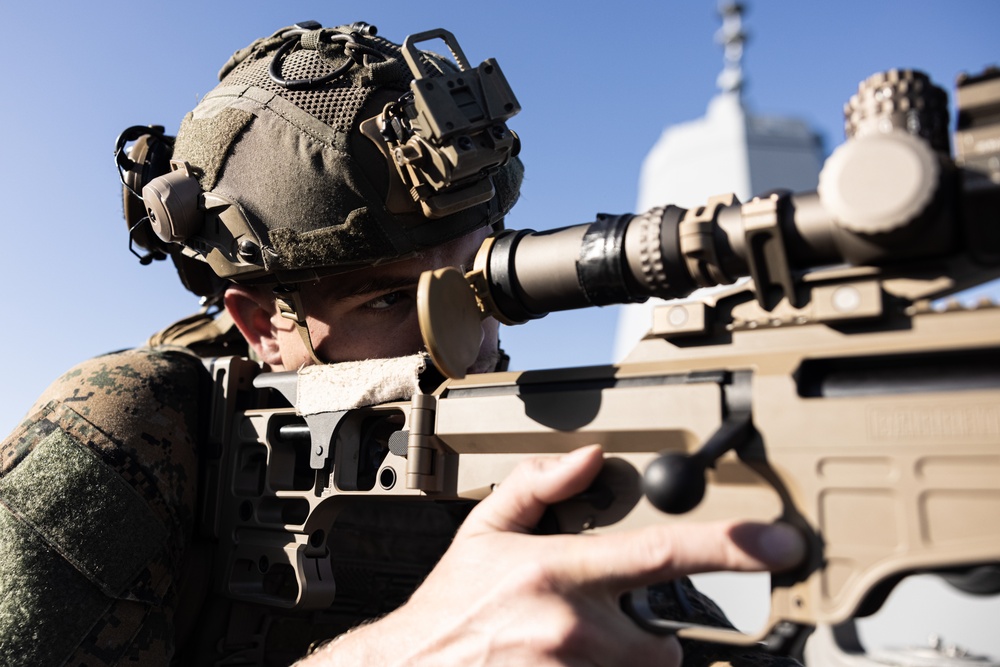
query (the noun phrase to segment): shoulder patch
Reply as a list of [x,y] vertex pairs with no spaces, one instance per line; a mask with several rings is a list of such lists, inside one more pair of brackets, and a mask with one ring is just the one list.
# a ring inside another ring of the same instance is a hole
[[135,490],[92,452],[77,443],[63,431],[57,430],[48,435],[18,466],[0,480],[0,500],[11,512],[34,530],[54,549],[109,596],[116,597],[122,594],[141,571],[165,546],[168,534],[166,529]]

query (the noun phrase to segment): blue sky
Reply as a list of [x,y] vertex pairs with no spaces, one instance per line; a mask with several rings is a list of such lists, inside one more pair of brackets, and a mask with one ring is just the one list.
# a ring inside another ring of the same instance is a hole
[[[168,262],[142,268],[128,251],[112,150],[115,137],[126,125],[159,123],[174,131],[183,115],[215,84],[215,73],[233,51],[281,26],[312,18],[329,25],[364,20],[376,25],[384,36],[400,41],[406,34],[443,26],[455,34],[472,62],[497,57],[524,109],[510,124],[521,135],[527,174],[522,199],[508,221],[510,227],[541,229],[587,222],[597,213],[633,211],[640,162],[665,127],[703,115],[722,65],[722,49],[712,41],[719,24],[713,0],[648,2],[514,1],[492,5],[447,0],[430,3],[384,1],[351,11],[347,2],[198,2],[142,3],[113,0],[94,3],[0,3],[7,50],[0,67],[5,90],[0,110],[0,213],[5,244],[0,274],[8,294],[0,341],[7,362],[0,390],[0,430],[8,432],[45,386],[67,368],[92,355],[141,343],[149,333],[197,308],[196,300],[179,285]],[[828,151],[842,140],[841,107],[864,77],[889,67],[920,67],[950,91],[955,74],[1000,61],[994,30],[1000,23],[1000,3],[990,0],[900,2],[761,0],[750,5],[745,23],[751,35],[745,58],[747,104],[758,113],[800,116],[823,134]],[[557,315],[503,332],[502,337],[519,369],[605,363],[611,358],[615,310],[610,308]]]

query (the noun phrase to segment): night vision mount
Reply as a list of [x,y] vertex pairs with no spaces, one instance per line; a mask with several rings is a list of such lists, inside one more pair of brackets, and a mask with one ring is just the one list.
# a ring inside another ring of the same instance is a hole
[[[362,131],[387,152],[412,200],[420,204],[423,214],[429,218],[440,218],[492,199],[495,191],[490,175],[519,153],[520,145],[517,135],[506,127],[506,121],[520,111],[520,106],[495,59],[488,59],[473,69],[453,34],[442,28],[409,36],[404,40],[402,52],[414,78],[409,93],[385,107],[380,117],[362,124]],[[445,42],[458,67],[457,71],[435,71],[415,45],[436,38]],[[390,189],[389,210],[402,207],[396,198],[401,194]]]

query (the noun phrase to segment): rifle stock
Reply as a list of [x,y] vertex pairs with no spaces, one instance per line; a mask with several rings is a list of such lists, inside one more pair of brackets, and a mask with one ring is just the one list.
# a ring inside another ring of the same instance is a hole
[[[481,499],[525,456],[563,453],[594,442],[603,445],[608,463],[593,489],[553,509],[554,527],[563,532],[622,529],[657,522],[744,519],[789,521],[807,535],[810,556],[799,570],[772,576],[770,619],[754,634],[650,621],[688,638],[788,649],[803,628],[839,624],[877,609],[897,580],[917,572],[955,573],[1000,563],[1000,310],[992,303],[942,305],[940,298],[1000,276],[1000,169],[996,165],[998,126],[976,110],[1000,106],[1000,77],[971,78],[960,97],[960,155],[957,162],[905,139],[900,145],[932,172],[885,196],[897,198],[879,220],[864,219],[864,211],[877,206],[879,192],[851,193],[849,180],[827,177],[826,193],[765,197],[744,205],[727,197],[691,213],[673,207],[545,234],[515,233],[488,241],[472,273],[444,270],[421,280],[421,325],[435,364],[453,377],[409,400],[300,416],[294,407],[257,409],[253,390],[275,389],[295,405],[295,374],[258,373],[258,366],[239,359],[216,360],[215,373],[226,380],[216,413],[220,489],[205,516],[208,531],[229,545],[217,567],[227,595],[289,608],[322,609],[336,596],[326,536],[339,511],[357,501]],[[462,376],[469,360],[448,350],[470,350],[481,316],[517,323],[557,309],[666,296],[741,274],[753,279],[657,307],[650,332],[619,365]],[[656,220],[659,259],[682,264],[686,273],[647,280],[635,229]],[[867,146],[881,136],[859,133],[857,155],[841,153],[839,169],[884,158],[888,169],[909,165],[890,148]],[[970,145],[992,141],[992,161]],[[995,573],[980,592],[1000,592]],[[898,193],[922,199],[915,208]]]

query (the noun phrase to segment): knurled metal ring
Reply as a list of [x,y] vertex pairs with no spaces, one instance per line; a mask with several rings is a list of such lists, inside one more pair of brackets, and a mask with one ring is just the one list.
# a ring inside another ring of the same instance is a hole
[[660,221],[664,211],[663,207],[658,207],[639,215],[640,247],[640,266],[647,285],[654,290],[654,293],[665,293],[670,287],[666,274],[662,252]]

